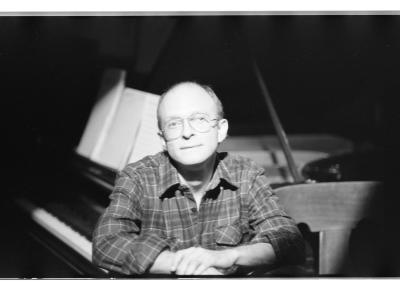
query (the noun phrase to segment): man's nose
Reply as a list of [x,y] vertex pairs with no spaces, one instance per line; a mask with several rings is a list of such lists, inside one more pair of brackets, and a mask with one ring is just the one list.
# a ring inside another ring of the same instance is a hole
[[188,119],[184,119],[182,129],[183,129],[182,132],[182,137],[186,138],[190,138],[194,133],[193,134],[193,130],[189,123]]

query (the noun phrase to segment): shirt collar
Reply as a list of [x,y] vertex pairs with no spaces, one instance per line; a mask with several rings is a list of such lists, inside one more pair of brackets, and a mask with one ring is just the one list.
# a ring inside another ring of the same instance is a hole
[[[208,190],[212,190],[220,185],[233,190],[235,190],[239,187],[234,183],[233,178],[224,160],[227,156],[226,152],[222,153],[217,153],[216,162],[216,168],[210,183]],[[169,193],[174,193],[176,189],[185,189],[185,186],[181,184],[179,179],[178,172],[174,165],[171,162],[171,160],[167,152],[164,152],[167,162],[164,166],[165,171],[164,172],[165,178],[161,180],[161,183],[159,193],[160,198],[165,196]]]
[[161,167],[162,171],[161,175],[164,175],[164,177],[161,177],[161,183],[159,189],[160,189],[158,193],[159,197],[161,197],[168,192],[171,188],[176,186],[179,187],[180,183],[177,169],[172,165],[171,160],[167,152],[165,151],[164,150],[163,155],[165,161]]

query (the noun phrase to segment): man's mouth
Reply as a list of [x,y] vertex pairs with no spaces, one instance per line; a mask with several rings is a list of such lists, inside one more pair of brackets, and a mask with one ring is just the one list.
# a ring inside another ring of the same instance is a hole
[[194,148],[202,146],[201,144],[195,144],[197,145],[193,145],[185,146],[180,148],[181,150],[185,150]]

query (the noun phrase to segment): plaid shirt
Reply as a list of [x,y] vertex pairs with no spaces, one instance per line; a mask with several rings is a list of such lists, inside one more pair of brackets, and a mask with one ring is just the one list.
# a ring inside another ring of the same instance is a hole
[[152,156],[146,157],[140,161],[128,165],[118,175],[114,190],[110,196],[111,202],[97,224],[93,238],[93,260],[98,266],[124,274],[141,274],[147,272],[159,254],[165,249],[175,251],[195,246],[217,250],[242,245],[262,242],[271,244],[276,254],[278,263],[289,263],[302,258],[304,253],[302,237],[294,222],[277,203],[277,198],[271,189],[264,170],[248,159],[223,153],[218,153],[215,172],[198,209],[192,193],[187,186],[180,184],[178,173],[165,151]]

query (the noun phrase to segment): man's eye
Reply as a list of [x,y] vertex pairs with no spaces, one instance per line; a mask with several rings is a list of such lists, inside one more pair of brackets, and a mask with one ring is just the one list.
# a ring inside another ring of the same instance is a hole
[[195,120],[199,122],[208,122],[207,118],[202,116],[198,117],[196,117]]
[[169,129],[173,129],[179,127],[179,122],[177,121],[172,121],[171,123],[170,121],[167,125],[168,130]]

